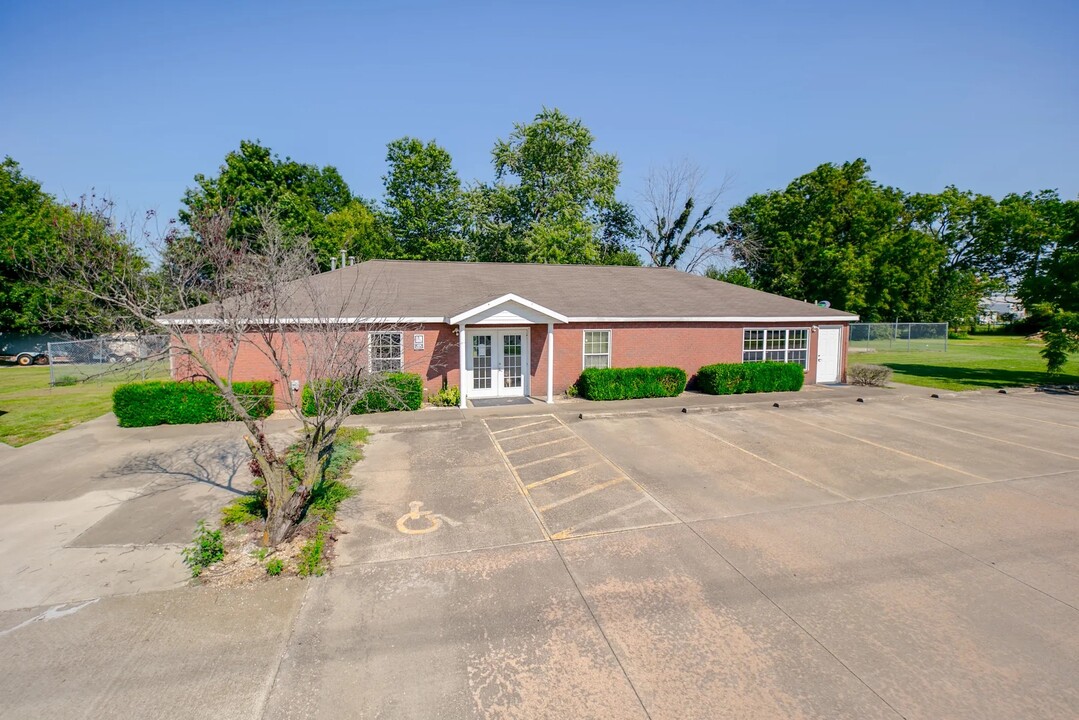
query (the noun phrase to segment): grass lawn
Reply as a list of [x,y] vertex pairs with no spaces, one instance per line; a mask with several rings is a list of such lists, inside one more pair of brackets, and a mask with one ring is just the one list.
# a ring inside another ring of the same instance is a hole
[[111,391],[118,384],[130,381],[132,377],[115,377],[63,387],[49,387],[49,367],[21,367],[0,365],[0,442],[15,446],[23,445],[61,431],[111,411]]
[[1040,355],[1041,342],[1023,337],[996,335],[973,335],[966,339],[949,340],[947,352],[918,351],[914,352],[850,352],[847,365],[862,364],[883,364],[893,369],[895,381],[915,385],[953,390],[969,390],[987,388],[1027,386],[1046,384],[1079,384],[1079,358],[1070,359],[1062,374],[1051,379],[1045,374],[1045,362]]

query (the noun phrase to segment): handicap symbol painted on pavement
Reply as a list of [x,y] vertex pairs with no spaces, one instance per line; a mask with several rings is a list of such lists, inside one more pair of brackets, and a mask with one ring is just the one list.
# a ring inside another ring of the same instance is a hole
[[410,511],[397,520],[396,525],[398,531],[404,534],[425,534],[439,529],[444,521],[452,527],[461,524],[447,517],[428,510],[421,510],[423,503],[419,501],[413,501],[409,503]]

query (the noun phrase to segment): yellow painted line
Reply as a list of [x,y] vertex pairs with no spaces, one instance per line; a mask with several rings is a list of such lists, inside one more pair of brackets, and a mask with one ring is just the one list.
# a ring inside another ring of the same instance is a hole
[[542,513],[561,506],[591,494],[602,490],[622,482],[627,479],[624,477],[618,477],[608,481],[592,486],[582,491],[556,501],[545,506],[539,507],[538,510]]
[[521,494],[525,496],[527,504],[532,511],[537,520],[545,539],[549,540],[551,536],[550,531],[545,522],[541,514],[536,509],[534,505],[528,497],[528,492],[516,469],[513,466],[509,459],[495,440],[488,425],[483,421],[485,428],[493,440],[493,444],[500,455],[505,465],[511,474],[515,481]]
[[794,417],[790,413],[781,417],[845,437],[860,442],[891,452],[924,462],[983,481],[992,481],[990,479],[965,470],[910,453],[869,440],[837,430],[833,428],[816,424]]
[[553,416],[544,416],[543,419],[536,421],[498,430],[493,430],[488,429],[491,434],[496,435],[501,433],[508,432],[543,423],[548,422],[553,419]]
[[552,416],[561,424],[583,444],[586,448],[591,450],[597,454],[604,462],[628,480],[632,486],[645,496],[649,498],[654,505],[665,515],[677,521],[681,522],[680,518],[656,498],[619,465],[612,460],[604,453],[590,444],[590,443],[579,435],[562,420],[556,416]]
[[628,504],[610,511],[601,514],[576,525],[565,529],[551,535],[551,540],[559,540],[567,538],[582,527],[586,527],[590,525],[626,511],[650,500],[649,496],[645,495],[640,498]]
[[581,447],[575,449],[524,463],[516,465],[517,468],[522,468],[549,461],[585,452],[591,448],[587,447]]
[[522,448],[506,451],[506,454],[509,455],[555,444],[567,440],[572,439],[576,436],[566,436],[557,439]]
[[594,462],[578,468],[572,469],[541,480],[530,483],[525,486],[529,490],[563,478],[571,476],[585,469],[602,463]]
[[529,431],[515,435],[496,438],[500,443],[506,441],[528,436],[541,433],[548,432],[552,430],[559,429],[560,426],[556,424],[552,424],[548,427],[546,427]]

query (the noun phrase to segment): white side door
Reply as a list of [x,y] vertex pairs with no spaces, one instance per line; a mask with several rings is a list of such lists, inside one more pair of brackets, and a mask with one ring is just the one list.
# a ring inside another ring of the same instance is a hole
[[840,374],[839,369],[841,339],[842,333],[842,327],[819,327],[817,346],[816,383],[831,383],[838,382]]

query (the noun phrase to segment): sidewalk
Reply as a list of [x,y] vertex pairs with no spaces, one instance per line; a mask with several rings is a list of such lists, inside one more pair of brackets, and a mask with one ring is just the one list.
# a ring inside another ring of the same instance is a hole
[[675,398],[650,398],[615,401],[591,401],[579,398],[560,398],[550,405],[535,399],[533,404],[483,408],[424,408],[418,411],[399,411],[352,417],[345,424],[365,427],[374,432],[392,432],[460,426],[467,419],[553,414],[562,418],[586,419],[672,413],[724,412],[751,407],[771,406],[775,404],[798,406],[884,397],[893,398],[909,394],[908,390],[932,392],[928,389],[905,386],[902,390],[856,386],[838,386],[810,385],[797,392],[762,393],[717,396],[688,391]]

